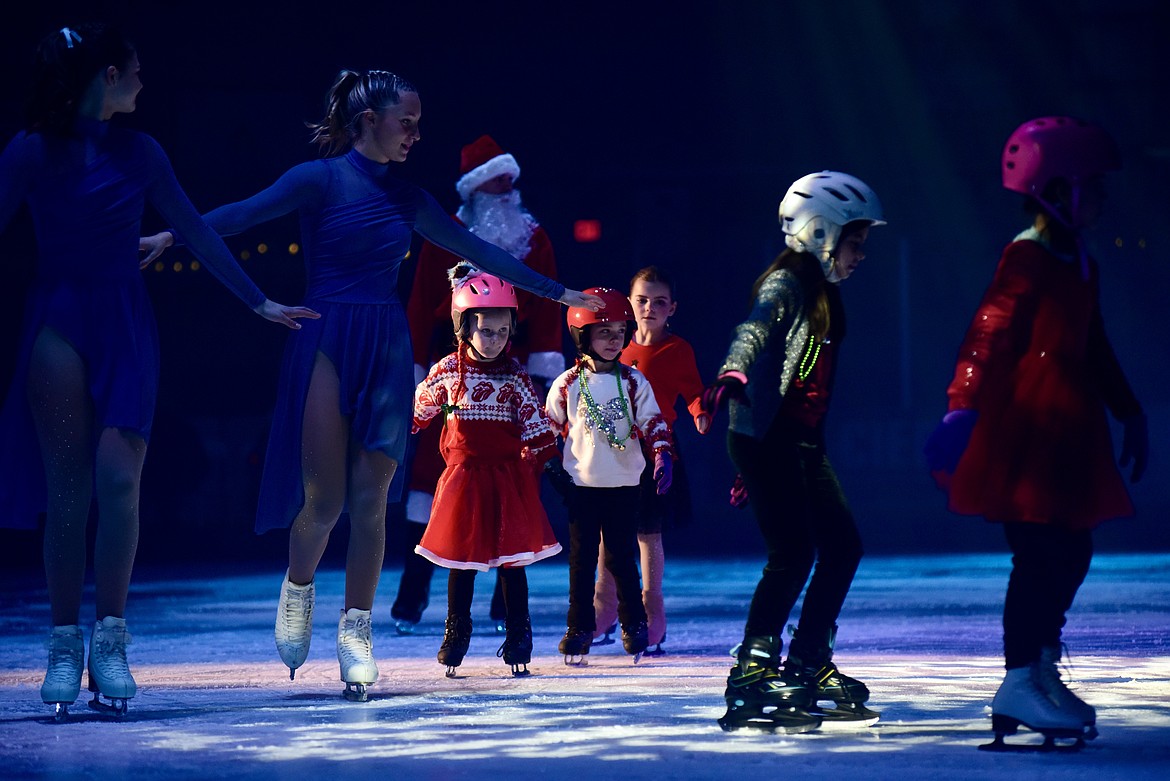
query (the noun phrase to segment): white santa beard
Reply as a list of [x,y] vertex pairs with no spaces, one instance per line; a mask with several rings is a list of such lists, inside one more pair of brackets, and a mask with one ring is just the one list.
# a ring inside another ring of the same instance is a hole
[[472,233],[506,251],[519,260],[523,260],[530,250],[529,241],[537,225],[536,220],[522,207],[519,191],[513,191],[498,195],[479,192],[473,192],[468,202],[461,206],[456,215]]

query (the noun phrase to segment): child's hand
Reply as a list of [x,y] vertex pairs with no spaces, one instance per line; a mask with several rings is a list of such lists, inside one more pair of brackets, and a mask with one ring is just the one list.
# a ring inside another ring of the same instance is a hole
[[729,372],[719,376],[711,385],[706,388],[701,398],[701,410],[710,417],[714,417],[720,409],[726,406],[732,398],[748,404],[745,391],[746,378],[738,372]]
[[553,457],[544,464],[544,472],[549,478],[550,483],[555,491],[562,497],[567,504],[575,486],[572,477],[564,468],[561,459]]
[[704,412],[694,418],[694,421],[696,429],[700,434],[706,434],[709,429],[711,421],[711,416]]
[[976,410],[962,409],[947,413],[929,437],[923,450],[929,470],[940,488],[946,489],[950,479],[967,447],[978,414]]
[[730,491],[729,502],[734,509],[743,509],[748,505],[749,499],[748,490],[741,474],[737,474],[734,479],[733,484]]
[[658,495],[665,495],[671,486],[673,469],[671,455],[663,448],[656,450],[654,461],[654,477],[656,484]]

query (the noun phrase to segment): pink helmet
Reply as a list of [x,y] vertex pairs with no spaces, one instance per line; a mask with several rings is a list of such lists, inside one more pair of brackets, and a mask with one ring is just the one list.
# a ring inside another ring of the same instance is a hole
[[456,333],[462,336],[464,331],[465,315],[469,310],[488,308],[506,308],[512,311],[514,326],[518,305],[515,289],[512,284],[498,277],[472,269],[469,273],[453,281],[451,316]]
[[1114,140],[1100,127],[1081,120],[1065,116],[1049,116],[1031,120],[1019,126],[1009,137],[1002,154],[1002,182],[1006,189],[1027,195],[1039,197],[1053,179],[1064,178],[1075,187],[1087,178],[1120,169],[1120,155]]

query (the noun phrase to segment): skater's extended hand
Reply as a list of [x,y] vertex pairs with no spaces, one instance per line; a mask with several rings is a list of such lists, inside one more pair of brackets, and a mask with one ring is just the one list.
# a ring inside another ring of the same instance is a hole
[[567,504],[575,486],[572,476],[565,470],[561,458],[553,457],[544,463],[544,470],[553,488]]
[[1122,446],[1118,464],[1126,468],[1132,462],[1131,482],[1136,483],[1141,479],[1147,466],[1149,445],[1148,440],[1148,429],[1146,416],[1140,413],[1123,421],[1124,429]]
[[294,320],[296,318],[319,319],[321,314],[313,310],[305,307],[291,307],[279,304],[267,299],[253,310],[262,317],[270,321],[284,325],[292,330],[299,330],[302,326]]
[[168,231],[164,231],[152,236],[139,238],[139,251],[148,253],[139,260],[139,268],[144,269],[149,265],[174,243],[174,235]]
[[742,509],[748,506],[749,499],[748,490],[743,478],[742,474],[737,474],[734,479],[733,484],[730,490],[729,501],[730,505],[736,509]]
[[654,458],[654,469],[653,474],[656,484],[657,495],[661,495],[666,494],[672,484],[673,468],[671,455],[663,448],[656,451]]
[[924,454],[931,474],[940,488],[946,489],[950,479],[967,447],[978,414],[975,410],[963,409],[947,413],[929,437],[924,447]]
[[729,372],[719,376],[714,382],[705,389],[701,398],[701,407],[703,412],[711,418],[715,417],[719,410],[726,406],[730,400],[735,399],[745,404],[749,403],[745,394],[746,378],[738,372]]

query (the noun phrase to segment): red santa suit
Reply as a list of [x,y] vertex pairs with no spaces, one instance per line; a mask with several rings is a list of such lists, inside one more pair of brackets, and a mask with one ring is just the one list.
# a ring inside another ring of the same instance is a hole
[[988,520],[1060,524],[1071,529],[1089,529],[1109,518],[1132,515],[1133,507],[1115,462],[1106,408],[1121,420],[1142,412],[1106,336],[1098,302],[1098,277],[1095,263],[1090,265],[1090,279],[1083,279],[1079,263],[1056,256],[1029,230],[1007,247],[962,345],[954,378],[948,389],[949,410],[972,409],[979,412],[969,443],[949,485],[949,504],[956,513],[984,515]]

